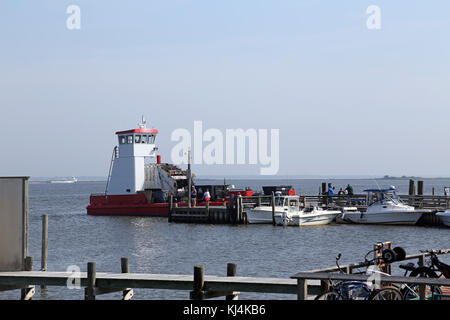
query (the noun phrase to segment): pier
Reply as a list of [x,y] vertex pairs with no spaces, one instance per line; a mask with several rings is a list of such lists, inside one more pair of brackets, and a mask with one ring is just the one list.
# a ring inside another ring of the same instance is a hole
[[[133,296],[133,289],[159,289],[183,291],[187,291],[187,297],[193,300],[201,300],[222,297],[228,300],[237,300],[240,292],[287,294],[296,295],[298,300],[308,300],[328,290],[328,281],[332,280],[369,282],[370,275],[363,274],[354,274],[354,269],[368,267],[363,263],[355,263],[340,267],[348,273],[335,273],[339,270],[335,267],[296,273],[288,278],[247,277],[237,276],[237,265],[229,262],[226,267],[226,276],[205,275],[205,266],[195,266],[191,275],[131,273],[127,257],[121,259],[121,273],[111,273],[97,272],[95,262],[88,262],[87,271],[76,274],[68,272],[32,271],[32,257],[26,257],[26,271],[6,272],[0,272],[0,291],[22,289],[21,299],[30,301],[35,293],[35,286],[48,287],[54,286],[67,287],[74,279],[78,279],[80,288],[84,288],[84,300],[95,300],[96,296],[117,292],[122,292],[122,300],[130,300]],[[420,285],[420,299],[426,299],[424,286],[441,286],[444,297],[449,297],[450,279],[380,275],[379,280],[382,284],[387,283],[414,285]],[[423,265],[428,252],[407,256],[401,261],[418,259],[419,265]],[[440,250],[437,254],[450,254],[450,249]]]
[[[177,207],[169,206],[169,222],[198,223],[221,224],[247,224],[246,210],[259,206],[271,206],[274,201],[272,196],[241,196],[235,198],[231,204],[227,206],[207,206]],[[418,209],[428,209],[433,212],[423,214],[417,225],[437,226],[443,225],[437,216],[435,212],[447,210],[450,206],[450,196],[432,195],[399,195],[400,199],[406,204],[410,205]],[[337,195],[332,196],[324,195],[300,195],[300,206],[301,208],[311,204],[320,206],[325,209],[335,209],[341,207],[354,207],[361,211],[367,210],[367,203],[366,194],[355,194],[351,196]]]

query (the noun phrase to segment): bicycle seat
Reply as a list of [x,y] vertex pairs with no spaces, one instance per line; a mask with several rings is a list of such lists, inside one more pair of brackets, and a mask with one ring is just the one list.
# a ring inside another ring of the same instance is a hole
[[399,265],[399,268],[410,271],[413,271],[415,268],[415,264],[411,262],[410,263],[404,264]]

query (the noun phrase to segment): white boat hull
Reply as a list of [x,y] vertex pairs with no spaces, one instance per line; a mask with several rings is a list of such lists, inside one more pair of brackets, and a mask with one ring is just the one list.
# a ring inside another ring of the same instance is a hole
[[415,225],[422,215],[424,213],[429,211],[408,211],[402,212],[399,211],[395,212],[389,212],[367,213],[356,212],[348,213],[344,213],[343,216],[344,221],[352,223],[363,224],[375,224],[398,225]]
[[272,212],[272,208],[266,207],[257,207],[253,209],[248,209],[246,212],[248,224],[272,224],[273,222]]
[[436,213],[436,217],[437,215],[441,221],[445,226],[450,227],[450,211],[445,211],[447,212],[440,212]]
[[287,226],[313,226],[326,225],[332,222],[340,212],[338,211],[331,211],[326,213],[322,212],[315,214],[313,213],[285,214],[286,213],[276,214],[274,218],[276,225]]

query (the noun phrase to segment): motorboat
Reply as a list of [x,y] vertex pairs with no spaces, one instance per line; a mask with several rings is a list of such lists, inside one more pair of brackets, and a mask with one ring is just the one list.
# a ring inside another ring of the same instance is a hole
[[321,225],[325,225],[331,223],[342,212],[339,210],[327,210],[315,205],[311,205],[301,209],[299,206],[298,201],[297,203],[292,199],[288,204],[288,208],[284,208],[283,212],[277,212],[274,216],[275,224],[283,226],[304,226]]
[[367,209],[364,213],[359,211],[353,212],[344,212],[342,215],[342,219],[347,222],[362,224],[378,224],[401,225],[415,225],[424,213],[430,213],[432,210],[419,210],[402,202],[396,193],[395,187],[391,187],[387,189],[370,189],[364,190],[367,194]]
[[440,212],[436,213],[436,217],[437,215],[441,221],[445,226],[450,227],[450,209],[444,212]]
[[[249,224],[273,224],[273,219],[272,206],[258,206],[251,209],[246,209],[247,220]],[[286,210],[289,210],[289,205],[290,201],[296,201],[298,206],[299,200],[299,196],[284,196],[277,192],[275,196],[275,215],[278,213],[282,213]]]
[[353,207],[339,207],[340,213],[335,219],[336,223],[342,224],[349,223],[349,222],[344,220],[344,217],[346,213],[360,213],[360,212],[357,207],[351,206]]
[[65,184],[70,183],[74,183],[78,181],[79,180],[75,177],[73,177],[70,179],[53,180],[48,181],[50,182],[49,183],[57,184],[61,184],[63,183]]

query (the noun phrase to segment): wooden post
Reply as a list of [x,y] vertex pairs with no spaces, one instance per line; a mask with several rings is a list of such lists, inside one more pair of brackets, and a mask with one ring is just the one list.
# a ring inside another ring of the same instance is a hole
[[275,195],[273,191],[272,192],[272,223],[275,227],[276,224],[275,223]]
[[196,300],[203,300],[204,279],[204,266],[194,266],[193,290],[191,294],[191,299]]
[[[48,216],[49,215],[45,214],[42,217],[42,237],[41,258],[41,271],[47,271],[47,267],[48,247]],[[45,290],[47,288],[45,285],[41,285],[41,289]]]
[[345,272],[348,274],[352,274],[352,267],[351,269],[350,265],[347,265],[345,268]]
[[[322,186],[320,195],[319,196],[319,203],[323,205],[325,203],[327,207],[328,205],[328,193],[327,184],[326,182],[322,182]],[[323,201],[320,201],[321,200]]]
[[321,280],[320,282],[320,286],[321,294],[325,293],[326,292],[330,291],[330,286],[329,282],[325,280]]
[[418,195],[423,195],[424,193],[424,181],[418,181]]
[[307,300],[307,280],[305,279],[298,279],[297,282],[298,296],[298,300]]
[[172,222],[172,218],[173,204],[173,195],[174,194],[170,193],[169,198],[169,207],[168,222]]
[[88,262],[87,271],[87,286],[85,289],[85,300],[95,300],[95,292],[96,272],[96,263],[94,262]]
[[[236,276],[237,272],[237,264],[233,263],[228,263],[227,266],[227,276],[232,277]],[[226,298],[226,300],[238,300],[238,295],[227,295]]]
[[[32,300],[32,298],[35,292],[35,287],[33,286],[28,286],[28,287],[21,289],[21,300]],[[29,256],[28,255],[25,259],[24,271],[32,271],[33,267],[33,257]]]
[[415,195],[415,181],[411,179],[409,181],[409,193],[410,197],[411,195]]
[[[128,258],[123,258],[125,257],[121,258],[121,269],[122,273],[130,273],[129,262]],[[123,290],[123,295],[122,300],[131,300],[132,297],[134,293],[133,294],[133,289],[129,288]]]
[[238,195],[238,208],[237,215],[236,224],[240,224],[242,222],[243,212],[243,200],[242,195]]
[[409,205],[414,205],[415,185],[415,184],[414,180],[410,179],[409,182]]

